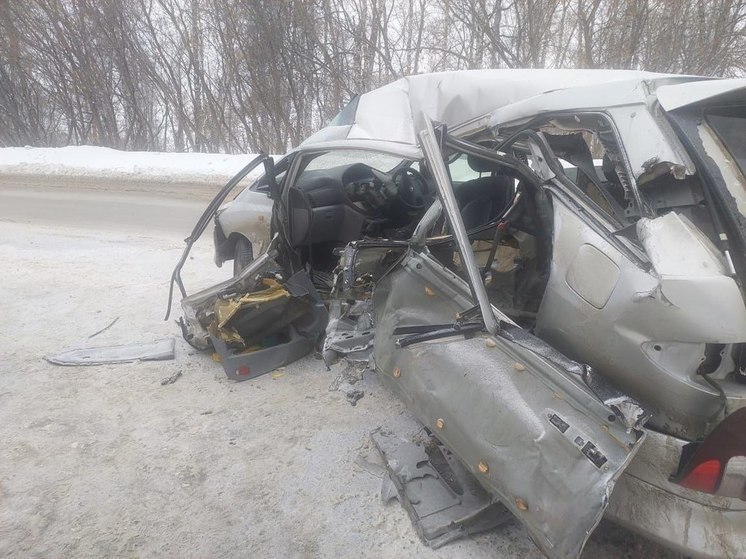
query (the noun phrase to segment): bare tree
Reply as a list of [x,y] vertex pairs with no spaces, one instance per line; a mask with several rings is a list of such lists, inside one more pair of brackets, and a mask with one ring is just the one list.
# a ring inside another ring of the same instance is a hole
[[0,3],[0,145],[89,143],[127,149],[242,152],[264,150],[282,152],[325,123],[354,95],[405,75],[428,71],[476,68],[550,67],[629,68],[711,75],[743,75],[746,62],[746,0],[273,0],[5,0]]

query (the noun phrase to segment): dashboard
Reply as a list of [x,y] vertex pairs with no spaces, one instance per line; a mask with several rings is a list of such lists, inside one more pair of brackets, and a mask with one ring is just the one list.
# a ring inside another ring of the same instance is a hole
[[360,163],[348,167],[342,175],[342,181],[343,187],[350,201],[363,211],[376,213],[397,198],[398,187],[392,176],[374,169],[364,164]]
[[317,169],[304,171],[289,190],[289,201],[293,246],[299,246],[326,242],[345,243],[367,236],[394,238],[396,228],[407,227],[427,209],[434,198],[427,180],[418,172],[410,167],[400,167],[389,173],[382,172],[363,163],[356,163],[321,170]]

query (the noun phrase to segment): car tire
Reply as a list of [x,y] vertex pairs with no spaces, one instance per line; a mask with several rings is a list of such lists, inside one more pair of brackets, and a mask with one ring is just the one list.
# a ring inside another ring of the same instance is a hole
[[254,258],[253,255],[253,247],[250,241],[244,237],[240,237],[235,244],[234,248],[233,269],[234,276],[238,275]]

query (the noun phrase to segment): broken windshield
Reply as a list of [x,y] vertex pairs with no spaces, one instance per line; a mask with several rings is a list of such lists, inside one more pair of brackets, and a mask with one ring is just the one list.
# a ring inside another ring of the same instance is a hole
[[403,157],[367,150],[334,150],[310,156],[312,158],[305,168],[306,171],[313,170],[321,170],[358,163],[363,163],[370,167],[383,172],[388,172],[396,167],[403,162]]

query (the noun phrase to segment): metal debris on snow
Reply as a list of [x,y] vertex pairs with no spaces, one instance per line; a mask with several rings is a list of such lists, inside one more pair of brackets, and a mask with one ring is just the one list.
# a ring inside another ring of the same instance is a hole
[[81,366],[127,363],[141,361],[174,360],[175,342],[174,338],[166,338],[154,342],[144,343],[136,343],[123,345],[92,348],[85,348],[69,350],[50,357],[44,357],[48,362],[56,365],[69,366]]

